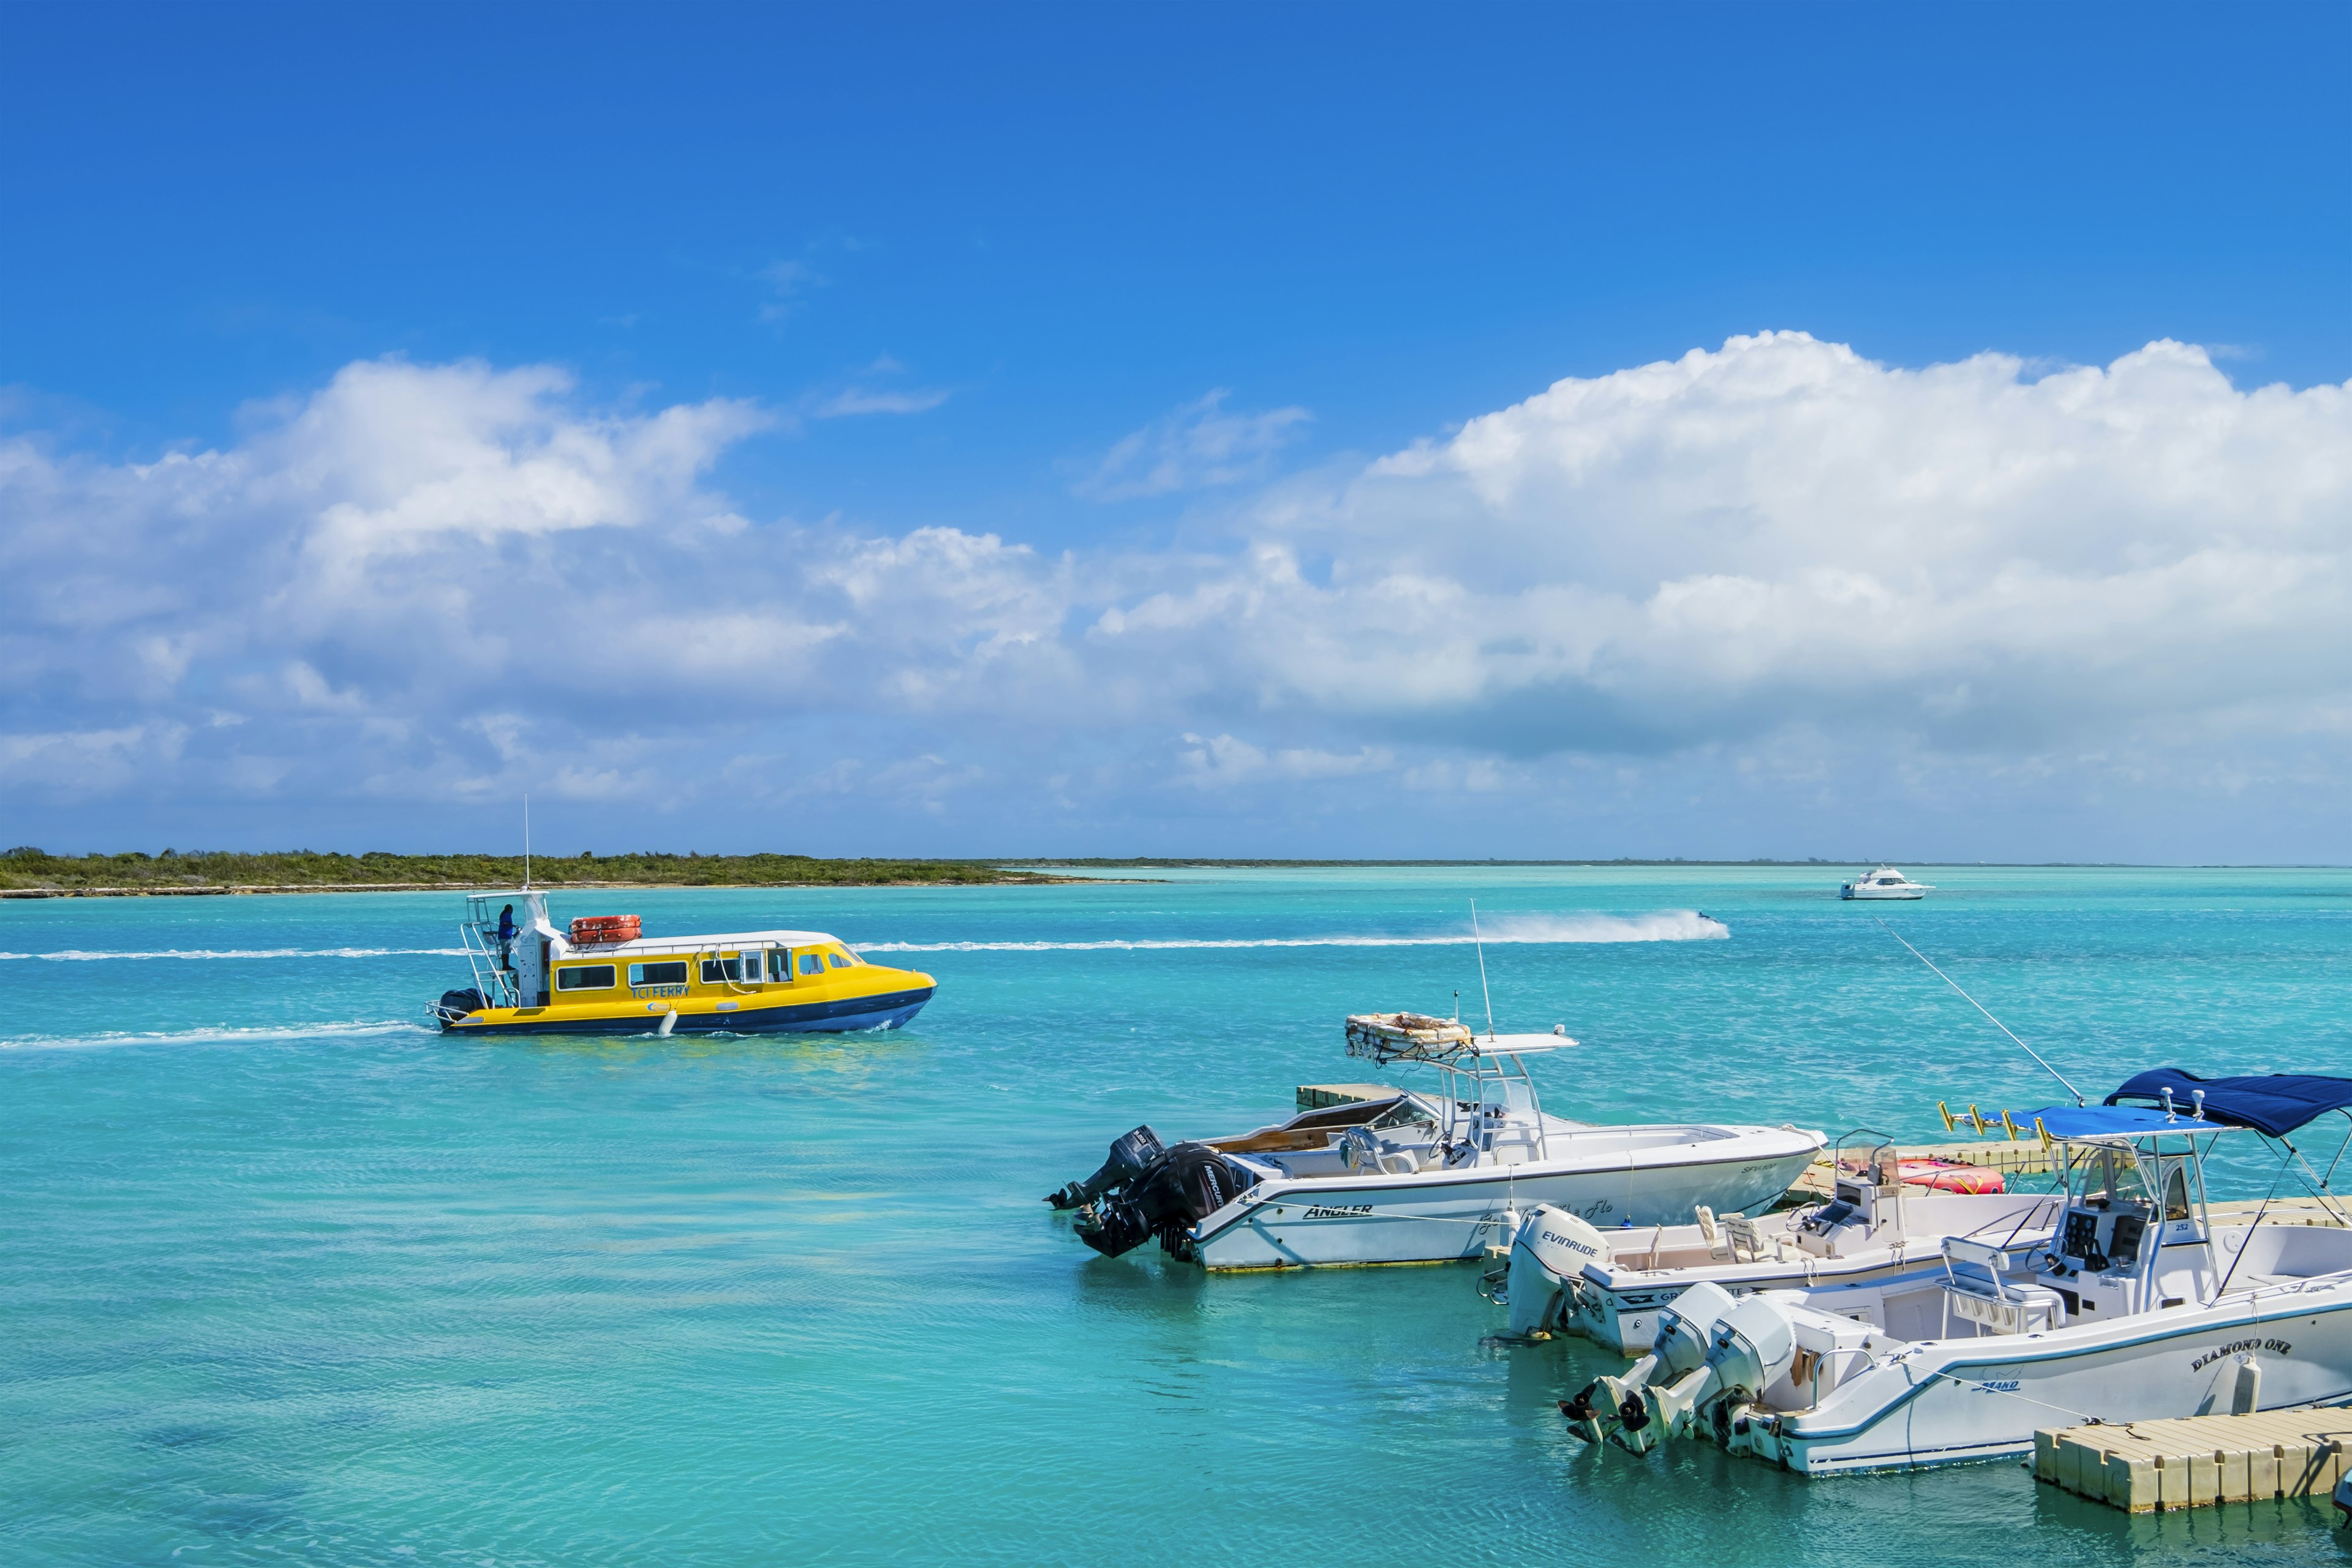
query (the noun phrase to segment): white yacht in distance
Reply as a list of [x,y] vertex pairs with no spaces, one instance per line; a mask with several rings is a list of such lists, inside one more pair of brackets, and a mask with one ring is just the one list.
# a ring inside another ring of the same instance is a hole
[[1925,893],[1933,889],[1932,885],[1909,880],[1900,869],[1888,866],[1883,866],[1866,874],[1842,884],[1840,895],[1842,900],[1915,900],[1924,898]]
[[1363,1015],[1348,1020],[1348,1054],[1379,1063],[1432,1067],[1443,1080],[1433,1092],[1402,1090],[1311,1111],[1245,1134],[1163,1146],[1153,1130],[1141,1126],[1117,1141],[1102,1170],[1049,1197],[1056,1208],[1076,1208],[1076,1234],[1095,1249],[1115,1257],[1155,1237],[1173,1258],[1216,1270],[1471,1259],[1517,1231],[1524,1211],[1544,1203],[1601,1226],[1680,1225],[1703,1206],[1721,1212],[1765,1207],[1788,1189],[1827,1142],[1822,1132],[1783,1127],[1692,1124],[1594,1126],[1544,1113],[1522,1058],[1575,1047],[1562,1028],[1542,1036],[1476,1036],[1460,1022],[1407,1014]]

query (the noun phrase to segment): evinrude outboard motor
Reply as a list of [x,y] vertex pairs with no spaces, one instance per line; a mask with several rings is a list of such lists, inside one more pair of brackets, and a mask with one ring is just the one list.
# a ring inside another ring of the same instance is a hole
[[1057,1210],[1075,1209],[1128,1184],[1166,1152],[1161,1141],[1147,1123],[1112,1142],[1108,1160],[1093,1175],[1080,1182],[1072,1182],[1045,1199]]
[[1645,1452],[1664,1436],[1689,1435],[1696,1418],[1707,1417],[1719,1438],[1727,1437],[1735,1405],[1751,1403],[1790,1369],[1795,1352],[1794,1327],[1784,1312],[1759,1295],[1735,1300],[1719,1284],[1702,1282],[1692,1286],[1660,1313],[1660,1327],[1651,1353],[1638,1361],[1622,1378],[1601,1376],[1560,1407],[1575,1435],[1595,1444],[1606,1437],[1636,1453]]
[[1612,1256],[1608,1243],[1597,1229],[1577,1215],[1551,1205],[1537,1205],[1519,1227],[1510,1248],[1507,1289],[1510,1335],[1521,1338],[1560,1331],[1573,1315],[1582,1268],[1587,1262],[1606,1264]]
[[1259,1181],[1258,1176],[1203,1142],[1181,1142],[1169,1149],[1119,1190],[1082,1206],[1073,1226],[1082,1240],[1106,1256],[1118,1257],[1156,1235],[1166,1251],[1180,1258],[1190,1258],[1190,1228]]

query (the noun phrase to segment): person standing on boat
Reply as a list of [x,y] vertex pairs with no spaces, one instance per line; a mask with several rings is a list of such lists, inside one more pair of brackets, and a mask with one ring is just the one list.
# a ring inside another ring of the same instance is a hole
[[501,910],[498,931],[500,966],[511,974],[513,970],[511,960],[511,948],[518,932],[514,918],[514,906],[509,902]]

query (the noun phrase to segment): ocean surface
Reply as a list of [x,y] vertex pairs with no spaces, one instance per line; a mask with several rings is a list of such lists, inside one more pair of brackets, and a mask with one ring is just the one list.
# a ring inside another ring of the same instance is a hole
[[[938,999],[904,1032],[855,1037],[450,1042],[422,1026],[425,1004],[466,978],[451,897],[389,894],[0,902],[0,1563],[243,1564],[1171,1563],[1217,1561],[1496,1563],[2343,1563],[2325,1503],[2266,1503],[2135,1519],[2037,1486],[2015,1463],[1808,1483],[1693,1443],[1639,1458],[1571,1440],[1554,1402],[1614,1361],[1577,1342],[1510,1349],[1465,1266],[1204,1278],[1147,1250],[1097,1259],[1040,1200],[1142,1121],[1172,1137],[1236,1131],[1290,1113],[1295,1085],[1369,1077],[1340,1047],[1345,1013],[1405,1007],[1486,1017],[1469,907],[1476,900],[1495,1021],[1507,1032],[1565,1026],[1582,1046],[1534,1065],[1550,1110],[1586,1120],[1737,1119],[1942,1139],[1937,1100],[2030,1110],[2063,1091],[1879,927],[1885,920],[2095,1094],[2142,1067],[2352,1071],[2352,873],[1912,868],[1940,889],[1920,905],[1839,904],[1836,868],[1203,870],[1142,886],[557,894],[555,915],[638,911],[649,934],[812,926],[940,978]],[[2265,1170],[2228,1172],[2215,1196],[2261,1196]]]

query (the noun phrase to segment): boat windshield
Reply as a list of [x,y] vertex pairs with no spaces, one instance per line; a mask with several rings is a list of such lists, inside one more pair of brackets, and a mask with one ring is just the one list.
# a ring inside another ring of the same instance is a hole
[[2131,1205],[2153,1212],[2158,1207],[2149,1172],[2133,1148],[2117,1145],[2101,1145],[2082,1151],[2074,1171],[2076,1203],[2105,1208]]

